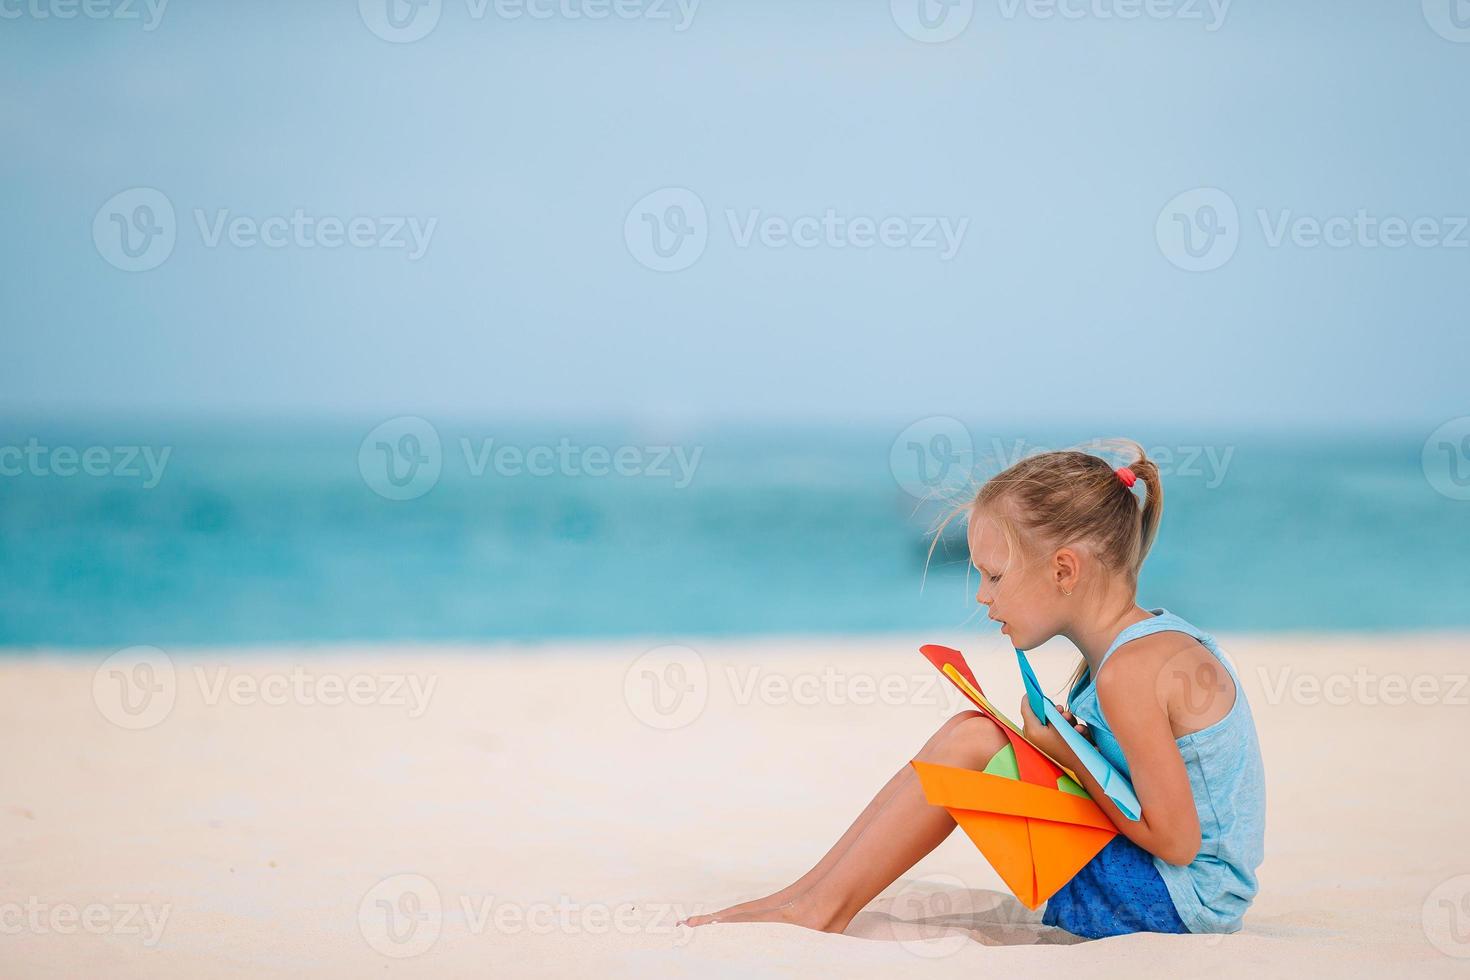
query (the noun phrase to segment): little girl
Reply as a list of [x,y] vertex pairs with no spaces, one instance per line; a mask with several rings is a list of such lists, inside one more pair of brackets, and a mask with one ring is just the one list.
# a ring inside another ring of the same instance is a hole
[[[1251,712],[1234,670],[1212,637],[1164,609],[1145,610],[1135,602],[1138,571],[1156,535],[1163,507],[1159,470],[1136,443],[1123,443],[1135,461],[1116,469],[1099,455],[1078,451],[1049,452],[1027,457],[989,480],[953,515],[967,511],[970,560],[981,576],[977,598],[1014,646],[1025,651],[1061,635],[1082,653],[1063,713],[1131,783],[1141,804],[1140,820],[1128,820],[1108,798],[1053,727],[1042,726],[1023,697],[1020,710],[1027,738],[1073,771],[1121,832],[1048,902],[1042,922],[1090,939],[1133,932],[1224,933],[1237,931],[1257,889],[1256,870],[1263,858],[1264,770]],[[913,767],[904,765],[884,786],[821,861],[799,880],[770,896],[685,920],[693,926],[716,922],[785,922],[840,933],[861,909],[949,835],[956,825],[944,808],[927,803]],[[981,771],[1007,741],[997,724],[977,711],[963,711],[943,724],[914,758]]]

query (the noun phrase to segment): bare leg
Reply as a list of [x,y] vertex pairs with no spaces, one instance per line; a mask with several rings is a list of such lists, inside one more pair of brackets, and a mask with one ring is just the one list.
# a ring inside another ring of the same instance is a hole
[[[906,764],[891,777],[838,840],[815,866],[795,882],[770,895],[735,905],[712,914],[694,915],[683,921],[692,927],[725,920],[733,916],[781,906],[803,893],[830,870],[840,856],[849,848],[901,784],[906,774],[912,775],[912,769]],[[968,710],[951,717],[929,738],[916,757],[923,759],[945,741],[959,724],[967,719],[984,717],[977,711]]]
[[[856,913],[950,834],[956,824],[945,809],[927,803],[913,768],[905,766],[883,799],[876,799],[873,811],[845,846],[836,848],[805,879],[807,886],[797,891],[795,884],[779,905],[720,916],[713,921],[781,921],[831,932],[842,932]],[[941,764],[980,769],[1007,741],[997,724],[972,711],[946,730],[943,738],[933,738],[917,758]]]

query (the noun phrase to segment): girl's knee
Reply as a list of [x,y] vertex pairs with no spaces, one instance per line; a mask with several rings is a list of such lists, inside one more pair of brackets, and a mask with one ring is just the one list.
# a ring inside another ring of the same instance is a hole
[[1008,741],[998,724],[978,711],[964,711],[951,718],[930,741],[918,757],[922,761],[961,766],[983,767]]
[[963,724],[974,719],[988,720],[983,713],[975,709],[971,709],[958,712],[952,716],[942,725],[937,734],[946,734]]
[[968,719],[979,718],[984,718],[983,714],[977,710],[965,710],[957,713],[949,718],[929,737],[924,746],[924,751],[928,751],[943,743],[957,727]]

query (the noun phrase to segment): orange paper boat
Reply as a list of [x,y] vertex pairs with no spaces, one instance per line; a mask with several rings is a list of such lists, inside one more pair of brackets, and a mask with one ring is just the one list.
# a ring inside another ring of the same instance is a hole
[[1015,725],[998,712],[984,695],[959,650],[928,644],[920,651],[986,715],[1000,724],[1009,742],[982,772],[912,760],[928,803],[945,807],[1017,897],[1027,907],[1034,910],[1070,880],[1117,834],[1116,828],[1069,772],[1025,739]]

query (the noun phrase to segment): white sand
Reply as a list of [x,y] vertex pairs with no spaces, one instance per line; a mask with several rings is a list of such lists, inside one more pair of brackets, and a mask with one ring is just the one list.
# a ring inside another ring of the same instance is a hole
[[[99,655],[0,659],[0,976],[362,976],[805,977],[1047,975],[1072,976],[1470,975],[1470,848],[1466,844],[1470,636],[1222,637],[1243,674],[1260,727],[1269,781],[1267,863],[1244,933],[1226,937],[1141,935],[1072,945],[1006,896],[998,879],[960,831],[878,899],[841,936],[764,924],[674,928],[675,918],[770,892],[805,871],[958,703],[914,650],[921,639],[964,647],[991,696],[1008,708],[1020,699],[1013,658],[1001,643],[939,634],[911,637],[701,643],[692,672],[662,674],[686,689],[682,716],[657,713],[642,644],[473,649],[175,651],[177,702],[154,726],[132,732],[110,722],[93,694]],[[288,673],[299,666],[313,682],[362,675],[390,703],[323,705],[309,684],[277,706],[227,687],[211,705],[201,681]],[[1059,646],[1033,658],[1053,691],[1071,664]],[[394,674],[437,685],[417,718],[409,688],[391,691]],[[104,673],[98,698],[116,716],[118,679]],[[683,723],[663,731],[639,718]],[[1337,676],[1325,693],[1310,685]]]

